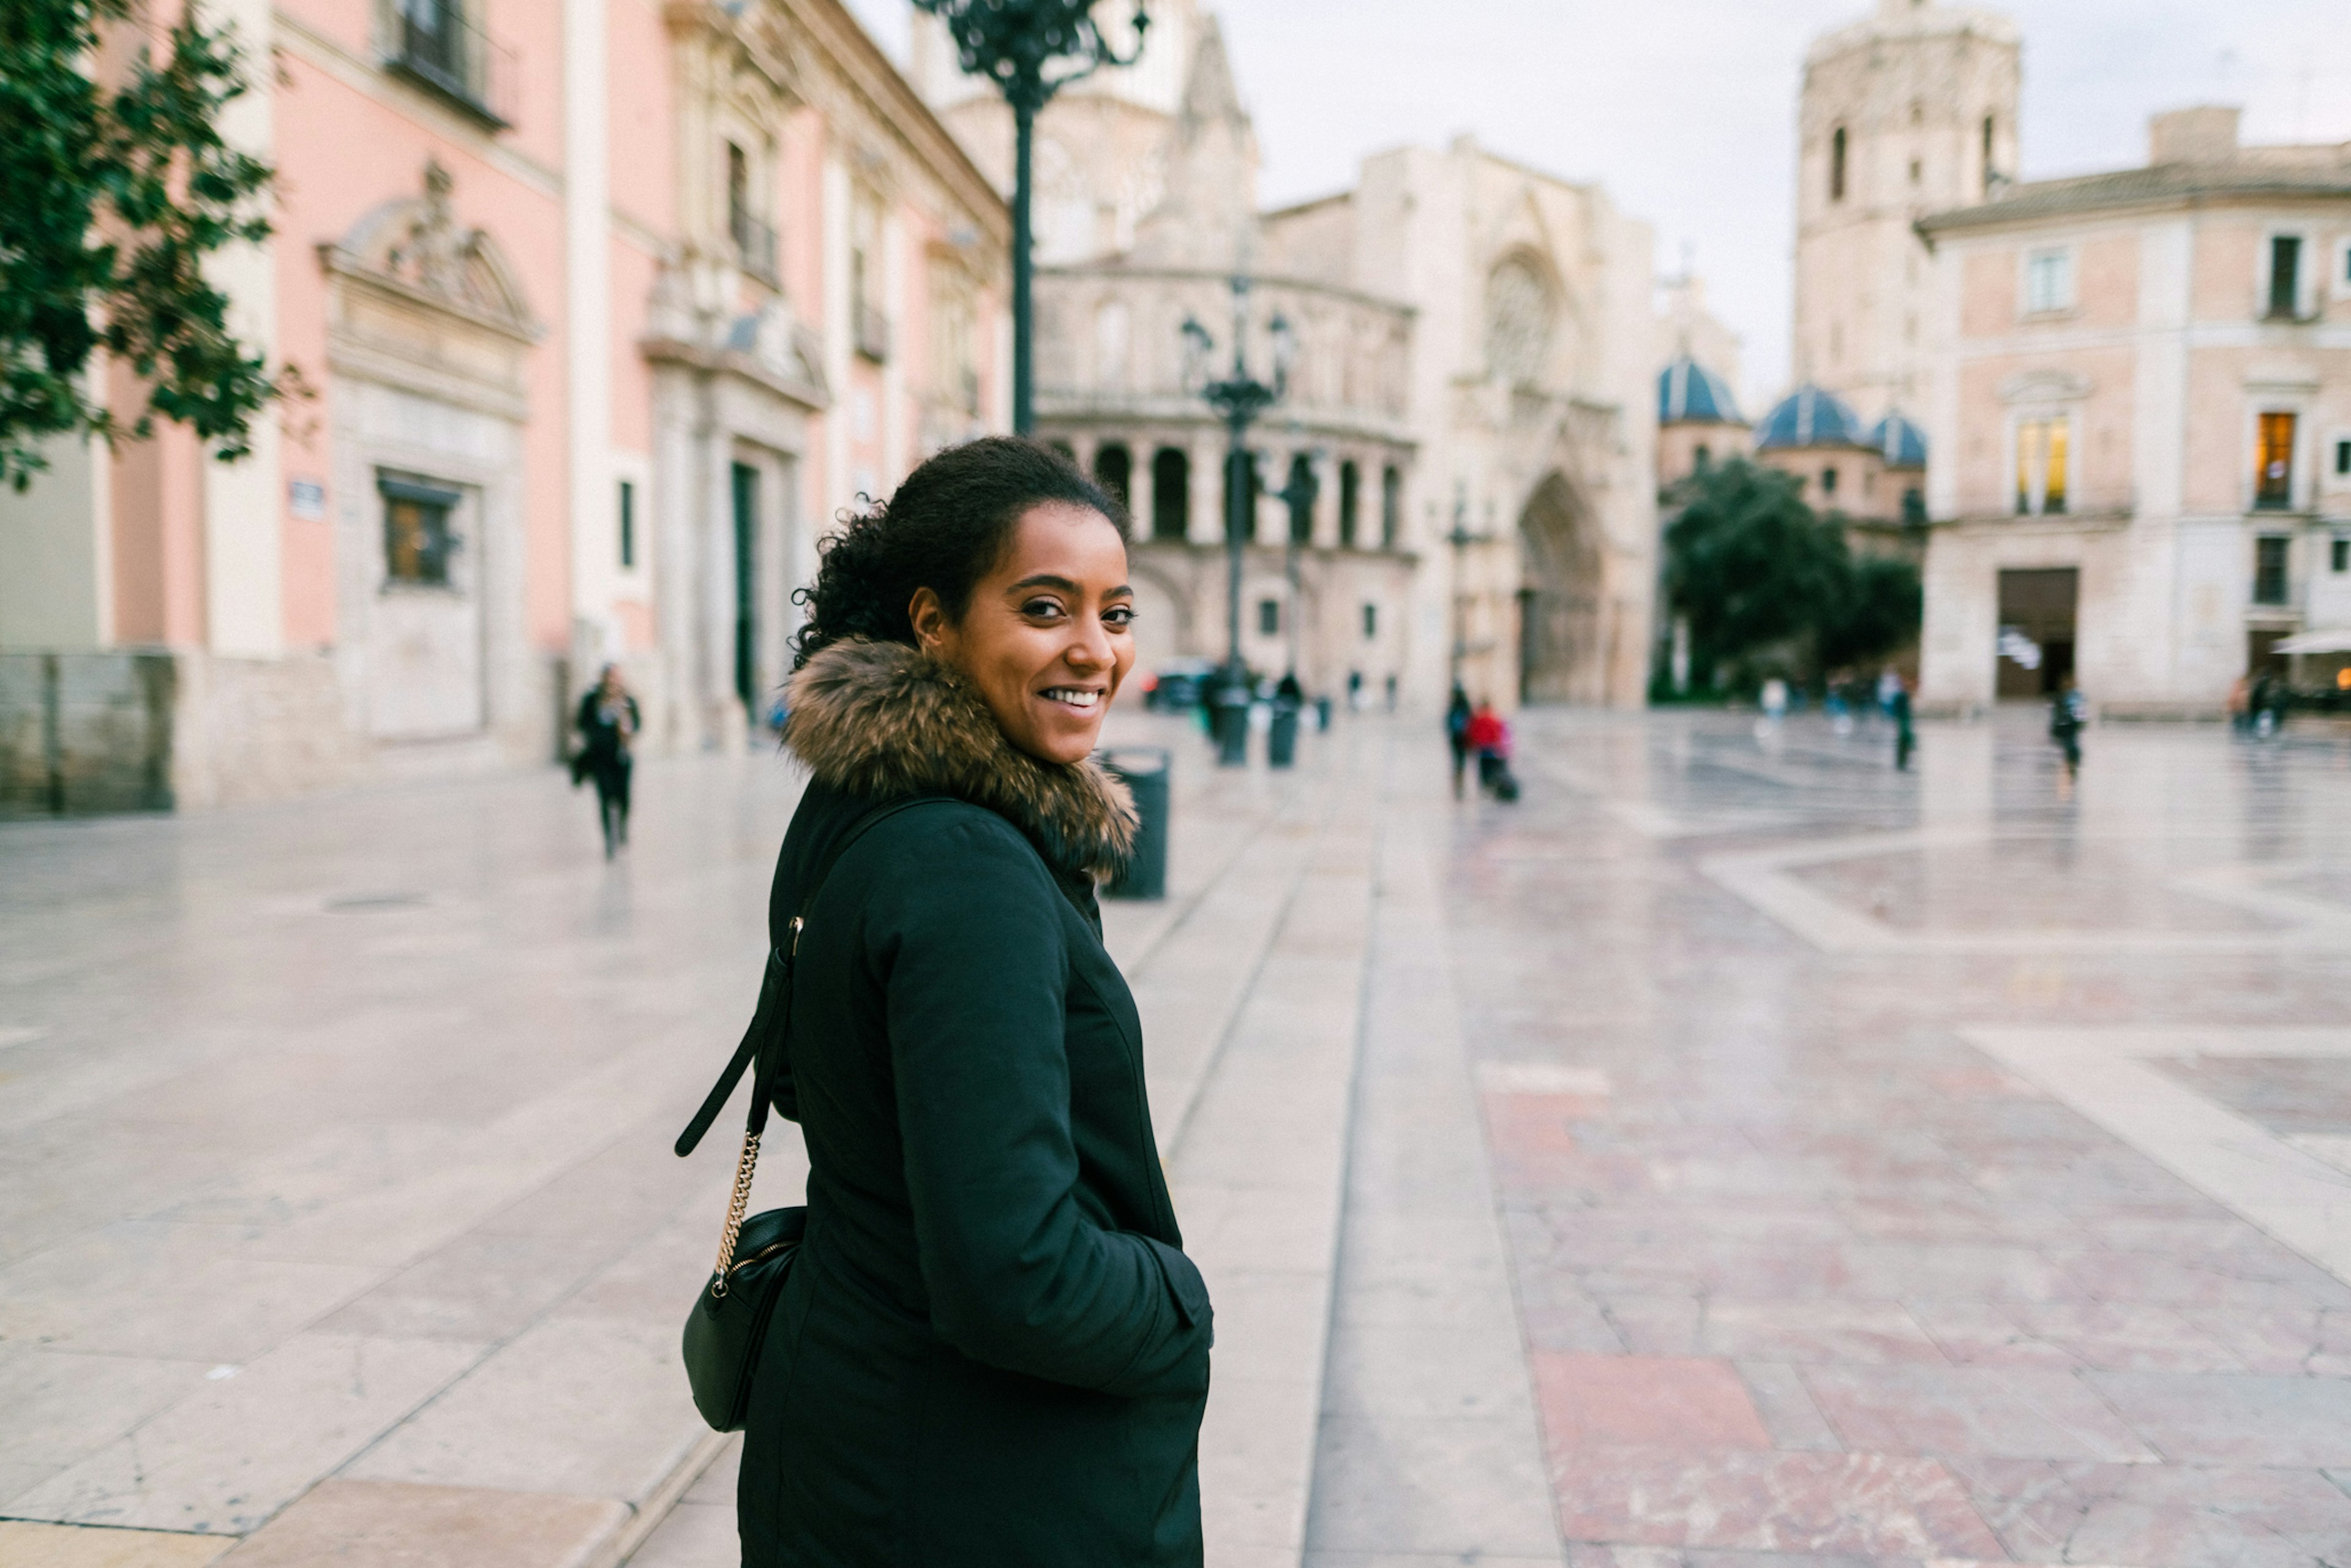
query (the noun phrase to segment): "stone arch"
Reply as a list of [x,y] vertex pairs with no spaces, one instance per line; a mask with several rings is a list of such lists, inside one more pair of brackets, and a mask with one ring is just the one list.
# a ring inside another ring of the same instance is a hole
[[1521,511],[1518,525],[1522,565],[1520,593],[1520,695],[1523,701],[1600,702],[1606,695],[1602,636],[1602,550],[1597,523],[1587,502],[1562,473],[1554,469],[1537,485]]

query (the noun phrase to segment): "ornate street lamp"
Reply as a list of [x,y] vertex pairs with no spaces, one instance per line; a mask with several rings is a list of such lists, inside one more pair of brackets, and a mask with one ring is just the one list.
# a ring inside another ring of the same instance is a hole
[[[1133,65],[1140,57],[1150,18],[1143,3],[1135,7],[1134,48],[1122,57],[1102,37],[1091,14],[1096,0],[913,0],[917,8],[941,18],[955,40],[963,71],[992,79],[1012,109],[1017,131],[1012,249],[1014,340],[1013,423],[1016,434],[1030,434],[1034,428],[1033,262],[1031,235],[1033,128],[1037,116],[1059,89],[1103,67]],[[1050,75],[1065,61],[1070,68]]]
[[[1295,342],[1288,320],[1277,312],[1267,324],[1274,355],[1272,382],[1259,382],[1249,371],[1247,355],[1249,277],[1236,274],[1230,284],[1233,298],[1232,362],[1229,375],[1197,387],[1200,393],[1225,422],[1229,438],[1225,476],[1228,585],[1228,648],[1223,683],[1215,701],[1220,765],[1245,766],[1249,695],[1241,643],[1241,602],[1246,548],[1253,517],[1252,460],[1246,444],[1249,428],[1263,411],[1283,396]],[[1186,340],[1188,382],[1216,350],[1213,338],[1196,319],[1187,316],[1181,329]]]

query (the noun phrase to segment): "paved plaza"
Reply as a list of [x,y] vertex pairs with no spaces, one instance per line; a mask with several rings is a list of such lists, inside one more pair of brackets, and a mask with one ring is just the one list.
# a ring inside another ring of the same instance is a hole
[[[2310,733],[2254,746],[2213,727],[2097,728],[2078,786],[2064,779],[2032,712],[1924,730],[1917,771],[1893,773],[1885,732],[1729,715],[1544,712],[1520,724],[1521,803],[1452,802],[1434,725],[1366,715],[1308,740],[1296,773],[1219,774],[1180,725],[1120,714],[1113,738],[1175,747],[1179,819],[1171,898],[1108,914],[1146,1022],[1155,1114],[1182,1223],[1219,1305],[1216,1382],[1201,1457],[1211,1568],[1427,1568],[1449,1563],[1587,1568],[1810,1568],[1992,1563],[2180,1568],[2351,1564],[2351,742]],[[716,1239],[731,1141],[679,1162],[667,1145],[737,1033],[755,990],[768,874],[798,786],[791,768],[760,756],[646,764],[634,846],[610,868],[596,854],[591,808],[552,773],[435,782],[197,817],[0,825],[0,1563],[714,1568],[732,1562],[731,1448],[704,1432],[684,1395],[675,1330]],[[771,1139],[757,1202],[790,1201],[800,1172],[790,1138]]]

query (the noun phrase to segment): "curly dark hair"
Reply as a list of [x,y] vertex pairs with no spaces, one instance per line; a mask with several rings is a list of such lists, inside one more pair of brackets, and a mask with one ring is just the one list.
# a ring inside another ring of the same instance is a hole
[[930,587],[951,620],[961,621],[977,583],[1002,559],[1018,519],[1039,503],[1065,502],[1099,511],[1129,540],[1132,528],[1126,510],[1061,454],[1029,440],[995,435],[942,450],[914,469],[889,500],[849,516],[844,529],[820,544],[817,579],[793,595],[810,614],[793,640],[795,671],[820,649],[848,637],[915,643],[908,606],[918,588]]

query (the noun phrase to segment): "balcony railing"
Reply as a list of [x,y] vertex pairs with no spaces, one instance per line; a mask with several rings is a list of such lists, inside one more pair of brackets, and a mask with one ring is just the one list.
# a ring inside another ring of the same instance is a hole
[[394,7],[390,66],[498,129],[511,124],[515,57],[513,51],[495,42],[456,0],[398,0]]
[[889,318],[877,309],[861,303],[852,311],[853,347],[858,354],[875,363],[886,362],[890,353],[891,325]]
[[741,266],[746,272],[772,287],[780,287],[778,234],[773,227],[739,208],[730,213],[730,229]]

